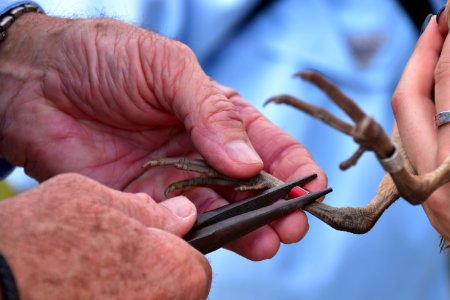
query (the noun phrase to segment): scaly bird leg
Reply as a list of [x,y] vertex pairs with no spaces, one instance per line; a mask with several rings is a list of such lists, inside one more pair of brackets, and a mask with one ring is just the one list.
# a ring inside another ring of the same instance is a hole
[[335,86],[319,74],[314,72],[304,72],[298,74],[299,77],[314,84],[323,91],[342,109],[346,112],[355,123],[355,125],[351,125],[341,120],[324,109],[310,104],[290,96],[284,95],[271,98],[265,103],[283,103],[293,106],[322,121],[342,132],[353,137],[360,147],[351,159],[340,165],[346,167],[355,164],[364,151],[370,150],[375,152],[378,159],[387,172],[380,185],[375,196],[366,207],[356,208],[334,208],[321,203],[313,203],[304,209],[337,229],[358,233],[364,233],[371,229],[378,219],[387,208],[401,196],[413,205],[420,204],[427,199],[434,190],[450,181],[450,157],[434,171],[424,175],[418,176],[407,158],[397,132],[394,134],[391,140],[378,123],[363,112],[351,99],[346,96]]
[[[190,171],[206,175],[202,177],[196,177],[176,182],[169,185],[165,192],[167,194],[170,192],[188,187],[199,186],[212,186],[217,185],[230,186],[234,186],[237,191],[267,189],[284,183],[279,179],[264,171],[254,177],[247,180],[238,180],[224,176],[213,169],[202,160],[183,158],[164,158],[149,161],[144,165],[145,167],[168,166],[172,166],[182,170]],[[365,208],[338,208],[327,205],[320,202],[314,202],[304,207],[303,209],[314,215],[334,228],[340,230],[348,231],[354,233],[364,233],[370,230],[387,207],[395,201],[398,197],[389,201],[384,201],[386,197],[379,197]]]

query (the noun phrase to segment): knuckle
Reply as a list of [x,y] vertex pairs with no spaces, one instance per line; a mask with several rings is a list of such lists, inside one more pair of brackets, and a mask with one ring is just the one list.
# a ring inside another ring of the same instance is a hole
[[146,62],[150,52],[152,57],[150,62],[144,64],[149,66],[148,71],[151,73],[152,83],[158,90],[164,91],[164,99],[170,104],[176,97],[182,93],[186,86],[191,86],[196,83],[191,79],[198,75],[201,69],[193,52],[188,46],[178,41],[170,40],[160,36],[154,36],[155,43],[149,44],[143,43],[141,58]]
[[196,131],[192,134],[202,134],[205,129],[210,130],[212,129],[226,132],[227,138],[234,139],[246,139],[244,128],[244,121],[238,108],[228,99],[218,92],[217,94],[210,94],[204,97],[198,102],[198,106],[196,112],[191,112],[182,117],[189,132]]
[[407,97],[407,93],[401,89],[397,89],[392,96],[391,105],[393,112],[394,116],[397,116],[400,110],[401,110],[401,106],[403,102]]
[[202,106],[203,110],[204,110],[205,122],[210,123],[214,123],[218,124],[225,123],[227,127],[229,122],[236,122],[240,127],[242,123],[242,120],[239,113],[234,105],[227,99],[221,95],[213,95],[215,96],[208,97],[205,101]]
[[176,51],[183,55],[184,55],[187,57],[194,58],[195,56],[194,52],[193,51],[190,47],[183,43],[179,41],[174,41],[176,40],[172,41],[174,47]]
[[197,61],[196,57],[192,49],[185,44],[181,42],[172,40],[167,40],[166,38],[165,42],[163,62],[169,65],[169,70],[179,71],[185,69],[189,66],[195,64]]

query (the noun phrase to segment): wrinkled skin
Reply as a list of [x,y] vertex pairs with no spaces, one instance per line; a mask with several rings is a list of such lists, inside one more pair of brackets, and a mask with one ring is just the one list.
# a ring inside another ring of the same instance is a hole
[[189,230],[195,220],[196,212],[194,205],[184,197],[179,197],[157,204],[146,194],[133,194],[116,191],[78,174],[63,174],[55,177],[35,188],[5,201],[0,202],[0,248],[12,269],[15,276],[21,299],[205,299],[209,291],[211,280],[211,270],[206,258],[179,238]]
[[[407,66],[405,69],[394,95],[392,104],[400,136],[409,159],[419,174],[423,174],[433,171],[450,155],[450,125],[445,125],[436,129],[433,124],[434,116],[438,112],[450,110],[450,41],[448,37],[447,16],[445,12],[440,17],[438,25],[434,16],[420,38]],[[448,241],[450,240],[450,185],[447,184],[434,192],[423,204],[424,209],[431,223],[442,236]]]

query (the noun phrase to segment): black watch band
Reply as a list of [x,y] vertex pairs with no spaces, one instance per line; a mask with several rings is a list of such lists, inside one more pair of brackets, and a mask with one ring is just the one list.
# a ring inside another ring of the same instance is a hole
[[7,36],[7,31],[16,20],[21,16],[26,13],[43,13],[43,11],[38,5],[33,2],[22,2],[2,13],[1,12],[0,19],[0,42],[4,41]]
[[0,286],[2,290],[2,295],[4,300],[19,300],[19,295],[14,276],[11,269],[6,260],[0,252]]

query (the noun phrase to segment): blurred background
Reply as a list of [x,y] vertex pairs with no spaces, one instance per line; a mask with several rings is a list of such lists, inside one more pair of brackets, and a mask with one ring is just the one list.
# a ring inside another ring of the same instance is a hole
[[[398,80],[419,36],[421,25],[427,15],[438,11],[445,1],[355,0],[290,0],[268,1],[246,0],[203,0],[53,1],[38,1],[49,15],[69,17],[114,17],[155,31],[188,44],[193,49],[206,72],[215,80],[238,91],[272,121],[307,146],[317,161],[328,174],[329,184],[335,190],[325,201],[334,206],[364,206],[373,196],[384,171],[371,153],[365,154],[356,167],[345,172],[339,171],[338,164],[350,156],[358,146],[350,138],[291,108],[272,105],[262,108],[263,101],[276,94],[290,94],[326,108],[340,117],[347,119],[317,88],[290,76],[300,70],[315,69],[337,85],[390,132],[393,122],[390,100]],[[358,235],[336,231],[311,216],[309,233],[300,243],[282,246],[275,258],[260,262],[251,262],[225,249],[208,255],[213,268],[213,283],[209,299],[450,299],[448,254],[439,252],[439,235],[430,225],[421,207],[413,207],[401,199],[391,207],[368,234]],[[36,183],[17,168],[0,187],[3,197],[28,189]]]

